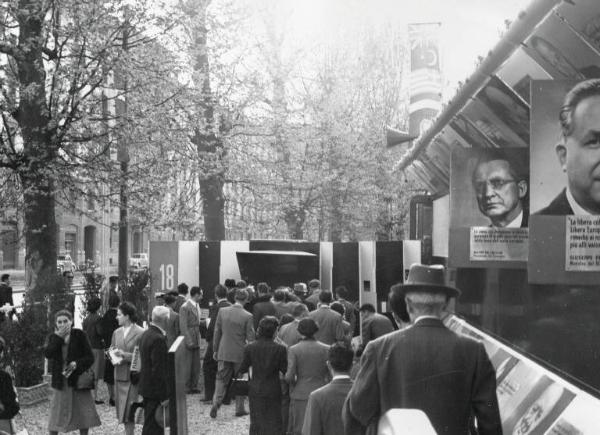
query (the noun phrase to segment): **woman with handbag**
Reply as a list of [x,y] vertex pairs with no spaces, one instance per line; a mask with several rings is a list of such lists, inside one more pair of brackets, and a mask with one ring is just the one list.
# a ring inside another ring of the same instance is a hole
[[50,416],[48,426],[50,435],[77,430],[83,435],[88,434],[89,428],[99,426],[101,422],[97,413],[91,391],[94,387],[94,379],[92,367],[94,358],[89,340],[83,331],[72,327],[73,319],[71,312],[64,310],[60,310],[55,315],[56,330],[49,335],[44,353],[49,362],[49,367],[52,378],[53,395],[50,407]]
[[[12,434],[16,433],[12,419],[16,416],[20,409],[15,389],[13,385],[12,376],[4,370],[0,368],[0,433],[5,433]],[[2,358],[6,344],[4,339],[0,336],[0,358]]]
[[137,312],[135,306],[129,302],[124,302],[119,305],[116,317],[120,327],[113,332],[111,343],[111,348],[115,349],[114,353],[116,357],[122,359],[114,366],[115,394],[116,410],[119,423],[124,423],[126,435],[134,435],[135,420],[130,419],[130,411],[132,403],[137,402],[138,396],[138,388],[137,383],[132,383],[131,373],[130,368],[135,347],[139,345],[139,341],[144,331],[145,330],[135,323],[137,320]]

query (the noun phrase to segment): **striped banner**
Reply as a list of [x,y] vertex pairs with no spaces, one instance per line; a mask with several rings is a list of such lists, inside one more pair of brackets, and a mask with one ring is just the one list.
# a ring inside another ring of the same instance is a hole
[[439,35],[440,23],[419,23],[409,25],[408,29],[411,58],[411,65],[409,83],[410,104],[409,109],[409,136],[419,136],[430,127],[433,121],[441,110],[442,79],[440,66]]

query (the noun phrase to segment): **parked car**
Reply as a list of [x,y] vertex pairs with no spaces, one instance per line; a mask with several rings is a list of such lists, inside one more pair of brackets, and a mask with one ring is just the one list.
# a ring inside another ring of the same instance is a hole
[[129,267],[132,268],[137,269],[148,268],[149,266],[148,254],[146,253],[134,253],[129,259]]
[[68,270],[72,272],[75,272],[77,268],[70,255],[68,254],[61,254],[57,256],[57,269],[59,273],[63,273],[63,272]]

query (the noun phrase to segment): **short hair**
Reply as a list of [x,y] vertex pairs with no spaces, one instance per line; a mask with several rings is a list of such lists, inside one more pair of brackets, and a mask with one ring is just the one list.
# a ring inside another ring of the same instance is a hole
[[239,280],[235,285],[235,287],[242,289],[246,288],[248,286],[245,280]]
[[577,83],[566,95],[559,113],[559,119],[563,137],[566,138],[573,132],[573,114],[580,102],[587,98],[595,96],[600,96],[600,79],[590,79]]
[[102,302],[100,298],[96,297],[92,297],[87,302],[86,306],[86,310],[91,313],[95,313],[99,310],[102,305]]
[[230,279],[226,279],[224,283],[225,287],[230,288],[236,287],[236,283],[235,279],[231,279],[230,277]]
[[201,288],[197,286],[192,286],[190,290],[190,297],[193,297],[197,295],[202,293],[202,292]]
[[284,301],[286,296],[286,291],[282,289],[276,289],[273,295],[273,299],[276,301],[281,302],[279,301]]
[[108,301],[108,306],[111,308],[117,308],[119,305],[120,304],[120,300],[119,296],[115,293],[111,293],[109,296]]
[[162,298],[167,306],[173,303],[177,300],[177,297],[170,293],[166,293],[168,294],[164,294]]
[[188,294],[188,290],[189,288],[187,284],[183,282],[184,283],[180,283],[177,287],[177,290],[179,294],[187,295]]
[[246,301],[248,298],[248,293],[246,289],[244,288],[238,288],[235,293],[235,300],[238,301]]
[[71,321],[73,321],[73,315],[70,311],[65,309],[60,309],[62,310],[57,311],[54,316],[55,322],[59,317],[63,316],[66,317]]
[[375,313],[376,311],[375,306],[374,308],[373,304],[368,303],[364,303],[359,309],[360,312],[368,312]]
[[264,316],[259,322],[257,332],[257,336],[266,338],[270,339],[273,338],[276,332],[279,325],[279,322],[276,317],[272,316]]
[[109,277],[109,283],[118,283],[119,277],[115,275],[113,275]]
[[164,306],[155,306],[152,311],[151,316],[151,321],[156,324],[160,326],[166,326],[166,324],[170,314],[169,308]]
[[316,289],[320,288],[320,281],[317,279],[313,279],[308,282],[308,288],[313,290]]
[[227,287],[224,286],[220,284],[217,284],[214,288],[214,292],[215,296],[219,299],[223,299],[227,297],[227,293],[228,291]]
[[11,275],[6,273],[1,275],[0,281],[4,282],[9,280],[10,276]]
[[486,149],[477,151],[477,160],[473,168],[471,179],[473,185],[475,185],[475,177],[478,167],[485,163],[498,160],[507,162],[510,176],[517,181],[526,181],[529,185],[529,169],[528,165],[524,160],[519,158],[520,154],[515,155],[511,150],[502,150]]
[[392,310],[400,320],[407,323],[411,321],[407,310],[404,291],[403,290],[403,284],[394,284],[390,289],[388,297],[388,302]]
[[327,291],[321,291],[318,296],[320,302],[323,303],[328,304],[332,302],[333,298],[333,296],[331,292]]
[[410,305],[413,309],[421,314],[436,314],[441,311],[448,300],[448,296],[442,293],[434,293],[418,291],[413,292],[408,292],[405,297],[407,305]]
[[257,284],[257,290],[259,294],[265,294],[269,293],[271,289],[270,288],[266,282],[261,282]]
[[294,306],[291,313],[294,318],[298,318],[308,313],[308,309],[305,304],[299,303]]
[[349,293],[347,288],[345,286],[341,285],[335,288],[335,293],[338,298],[347,299]]
[[328,354],[328,360],[330,365],[332,369],[338,372],[346,372],[350,371],[353,362],[354,354],[351,348],[349,348],[346,344],[342,343],[335,343],[329,347]]
[[345,308],[343,304],[339,302],[335,301],[337,302],[333,302],[330,306],[331,310],[337,312],[342,315],[343,318],[345,314]]
[[120,304],[118,308],[122,313],[124,315],[128,316],[131,322],[137,322],[138,318],[137,317],[137,310],[135,306],[130,302],[129,301],[125,301]]
[[280,326],[284,326],[286,324],[290,323],[294,321],[294,317],[290,314],[289,313],[285,313],[281,316],[280,321]]

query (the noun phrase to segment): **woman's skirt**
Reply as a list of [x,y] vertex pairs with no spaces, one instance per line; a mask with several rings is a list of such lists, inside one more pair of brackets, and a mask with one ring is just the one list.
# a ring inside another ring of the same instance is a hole
[[105,358],[104,349],[94,349],[93,347],[92,351],[94,356],[94,362],[92,366],[95,376],[96,380],[102,379],[104,375],[105,365]]
[[90,390],[75,390],[71,387],[67,386],[65,381],[65,384],[61,390],[53,389],[53,393],[50,408],[50,414],[48,426],[49,431],[67,432],[99,426],[102,424],[97,413],[94,401]]
[[131,407],[131,404],[138,401],[138,386],[126,381],[117,381],[115,383],[115,402],[118,422],[121,423],[131,422],[128,418]]

